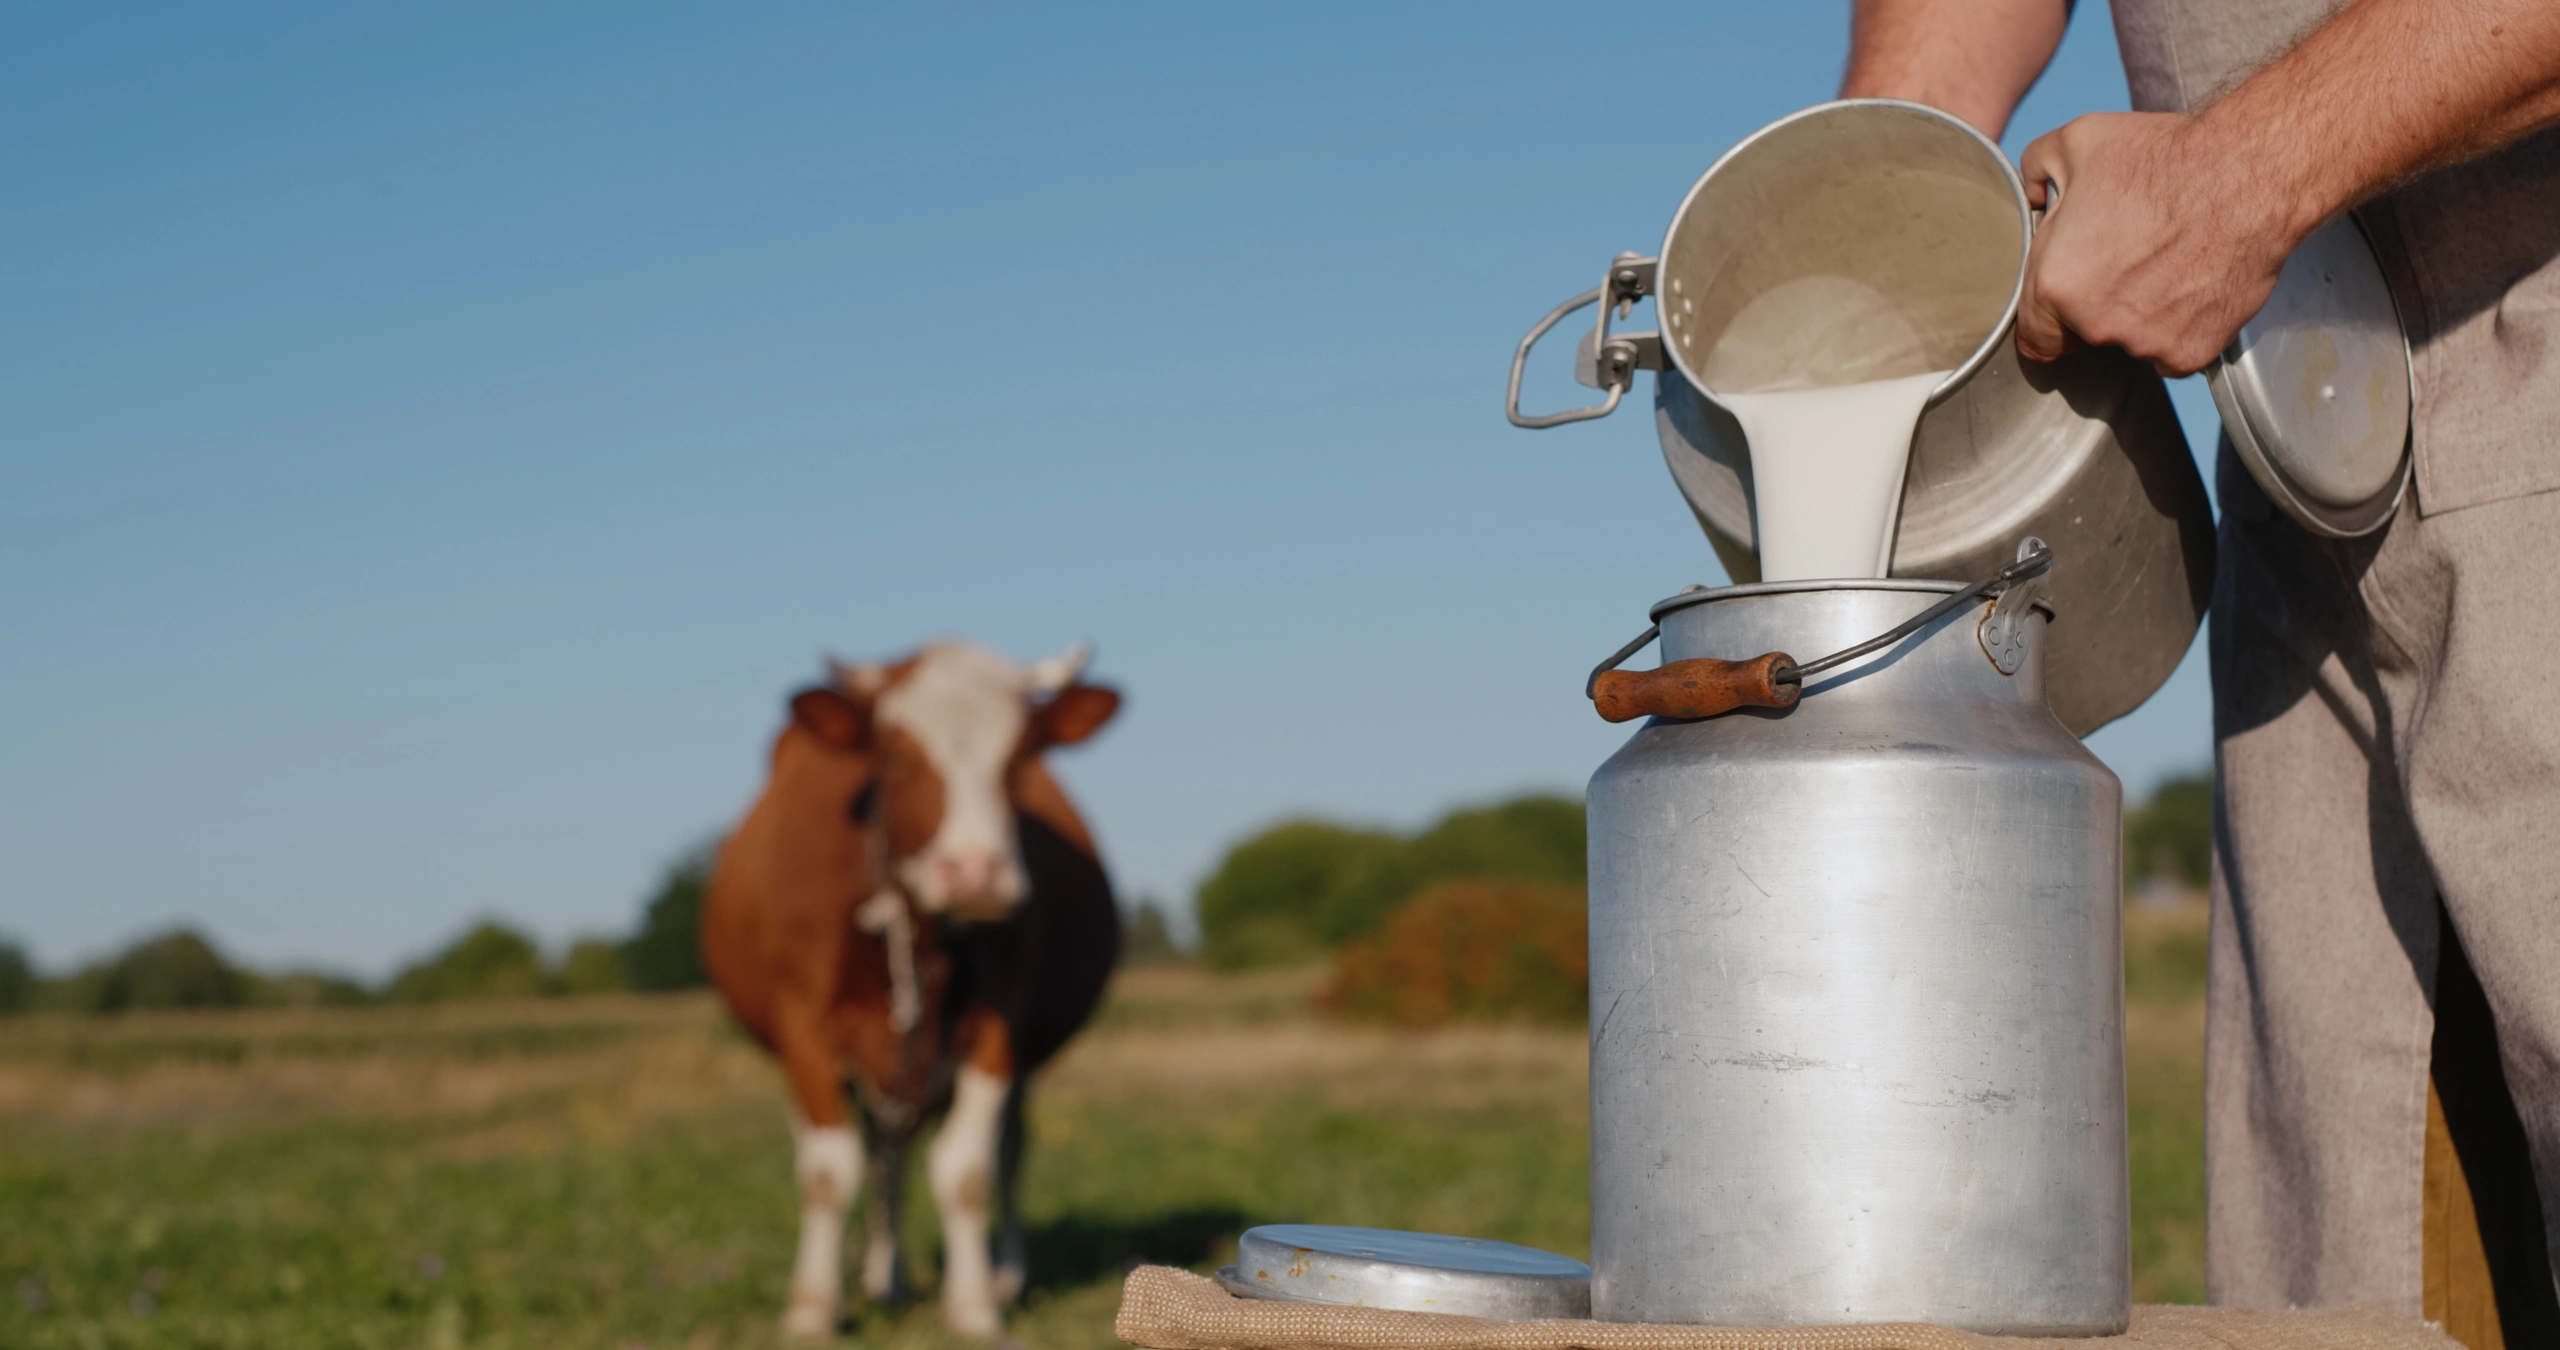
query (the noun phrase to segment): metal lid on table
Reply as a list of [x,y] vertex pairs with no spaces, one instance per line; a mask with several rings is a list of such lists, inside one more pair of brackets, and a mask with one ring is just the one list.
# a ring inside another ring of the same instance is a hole
[[2388,521],[2399,506],[2410,474],[2412,366],[2397,310],[2373,250],[2353,216],[2340,216],[2309,236],[2285,263],[2274,291],[2207,376],[2217,408],[2237,456],[2274,503],[2315,534],[2344,538],[2368,534]]
[[1585,1263],[1542,1250],[1497,1241],[1394,1230],[1327,1225],[1279,1224],[1253,1227],[1240,1237],[1237,1264],[1220,1269],[1217,1279],[1229,1291],[1243,1297],[1455,1314],[1507,1320],[1589,1317],[1589,1268]]

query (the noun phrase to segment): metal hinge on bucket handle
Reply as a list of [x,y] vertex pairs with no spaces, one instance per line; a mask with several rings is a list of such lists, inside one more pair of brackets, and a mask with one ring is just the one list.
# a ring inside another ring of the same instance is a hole
[[[1630,252],[1617,255],[1602,285],[1561,304],[1531,329],[1518,346],[1511,368],[1506,405],[1507,418],[1516,426],[1535,430],[1609,415],[1632,386],[1636,370],[1665,370],[1666,358],[1658,331],[1611,333],[1612,318],[1626,318],[1636,300],[1651,294],[1656,284],[1657,260]],[[1574,377],[1585,386],[1606,390],[1606,398],[1599,404],[1547,415],[1523,415],[1519,405],[1521,381],[1528,356],[1538,340],[1568,315],[1598,301],[1601,307],[1593,329],[1578,345]]]
[[[2046,598],[2050,573],[2048,569],[2034,572],[2006,585],[1978,625],[1977,634],[1980,645],[1995,667],[2005,676],[2014,676],[2023,665],[2027,654],[2026,620],[2033,609],[2041,607],[2052,613]],[[2031,535],[2021,540],[2015,557],[2022,562],[2046,548],[2042,540]]]

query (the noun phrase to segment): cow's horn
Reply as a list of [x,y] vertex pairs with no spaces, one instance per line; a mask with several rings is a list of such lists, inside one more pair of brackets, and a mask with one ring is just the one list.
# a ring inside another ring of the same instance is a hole
[[885,689],[891,678],[890,668],[880,665],[853,665],[828,657],[827,664],[838,685],[848,693],[864,696],[873,696]]
[[1089,643],[1079,640],[1060,653],[1035,663],[1029,670],[1029,683],[1033,690],[1045,693],[1054,693],[1074,683],[1090,660],[1092,649]]

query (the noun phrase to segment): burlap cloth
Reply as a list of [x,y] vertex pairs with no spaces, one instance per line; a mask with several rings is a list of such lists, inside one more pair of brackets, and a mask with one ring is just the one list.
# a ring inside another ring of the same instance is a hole
[[1128,1275],[1114,1329],[1122,1341],[1149,1350],[2117,1350],[2458,1350],[2457,1344],[2427,1325],[2372,1311],[2277,1312],[2164,1305],[2136,1306],[2128,1333],[2117,1337],[2064,1339],[1993,1337],[1926,1324],[1873,1324],[1764,1329],[1690,1327],[1567,1320],[1504,1322],[1471,1317],[1235,1298],[1209,1278],[1170,1267],[1141,1266]]

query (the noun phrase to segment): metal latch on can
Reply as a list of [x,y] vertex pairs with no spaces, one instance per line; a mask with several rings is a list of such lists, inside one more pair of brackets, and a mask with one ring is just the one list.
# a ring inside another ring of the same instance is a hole
[[[2025,624],[2031,610],[2042,606],[2051,614],[2045,599],[2049,574],[2049,567],[2020,578],[2003,589],[1978,626],[1977,637],[1987,657],[2003,675],[2015,676],[2024,663],[2029,650]],[[2017,557],[2021,564],[2037,553],[2048,553],[2042,540],[2031,535],[2020,542]]]

